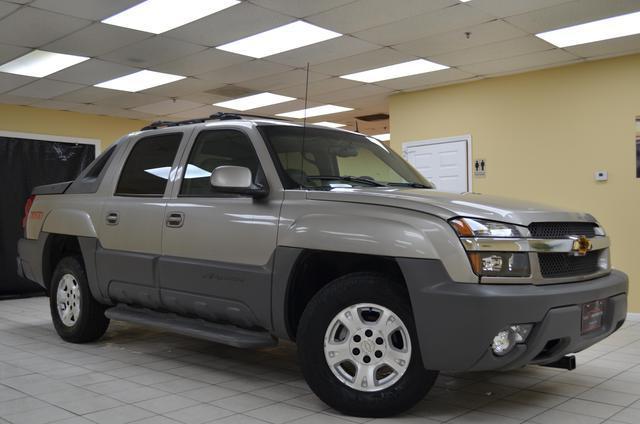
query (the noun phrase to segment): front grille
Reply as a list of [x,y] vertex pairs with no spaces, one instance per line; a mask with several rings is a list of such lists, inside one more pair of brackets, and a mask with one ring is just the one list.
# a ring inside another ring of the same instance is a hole
[[576,256],[565,253],[539,253],[538,256],[541,273],[544,278],[555,278],[568,277],[592,274],[599,271],[598,259],[601,251],[592,251],[583,256]]
[[533,237],[536,238],[555,239],[566,238],[570,236],[585,236],[590,238],[595,236],[595,227],[598,225],[593,223],[569,222],[544,222],[540,223],[533,223],[529,225],[529,229]]

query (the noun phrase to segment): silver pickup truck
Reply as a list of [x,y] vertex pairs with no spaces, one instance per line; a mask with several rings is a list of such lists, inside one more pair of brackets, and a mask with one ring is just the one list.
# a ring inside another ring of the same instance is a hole
[[156,123],[122,138],[97,158],[75,181],[35,188],[25,207],[24,238],[19,241],[18,269],[27,278],[40,284],[49,292],[52,319],[59,336],[72,343],[91,342],[103,336],[111,319],[145,324],[243,348],[269,347],[281,339],[297,342],[301,369],[311,389],[327,404],[347,414],[376,417],[398,414],[424,397],[440,371],[506,370],[536,364],[573,369],[576,353],[611,335],[626,318],[628,283],[626,275],[610,268],[609,239],[593,216],[473,193],[451,194],[436,191],[428,181],[384,144],[363,134],[274,120],[221,113],[206,119]]

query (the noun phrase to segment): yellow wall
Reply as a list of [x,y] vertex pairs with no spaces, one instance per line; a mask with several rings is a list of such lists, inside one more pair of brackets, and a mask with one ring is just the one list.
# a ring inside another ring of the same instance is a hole
[[[480,193],[496,194],[548,203],[573,210],[588,211],[598,218],[612,238],[612,264],[630,275],[630,310],[640,313],[640,179],[636,179],[635,117],[640,114],[640,55],[628,56],[438,88],[393,96],[390,102],[392,145],[399,152],[403,142],[468,134],[472,135],[473,157],[487,159],[487,176],[473,178],[473,190]],[[593,174],[597,170],[608,170],[609,182],[594,182]]]
[[74,112],[43,109],[26,106],[6,105],[0,104],[0,130],[31,133],[98,139],[101,140],[102,151],[109,145],[127,133],[138,130],[148,123],[138,120],[97,115],[85,114]]

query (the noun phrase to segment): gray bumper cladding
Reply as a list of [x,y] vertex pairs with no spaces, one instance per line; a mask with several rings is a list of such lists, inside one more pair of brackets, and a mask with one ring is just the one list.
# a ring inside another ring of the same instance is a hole
[[[398,259],[410,293],[423,362],[427,369],[459,371],[510,369],[520,367],[530,363],[542,363],[553,362],[566,354],[578,352],[605,338],[619,328],[626,316],[627,306],[628,278],[624,273],[614,270],[609,275],[588,281],[549,285],[492,285],[457,283],[452,281],[438,260]],[[495,356],[490,348],[494,336],[502,329],[511,324],[533,323],[534,327],[525,344],[517,345],[515,349],[503,357]],[[581,304],[605,299],[605,311],[602,328],[592,333],[581,335]]]

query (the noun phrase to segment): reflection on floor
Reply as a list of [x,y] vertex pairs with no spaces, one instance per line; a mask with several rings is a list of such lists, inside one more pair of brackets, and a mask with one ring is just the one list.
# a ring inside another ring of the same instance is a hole
[[[342,416],[329,408],[310,392],[297,369],[295,345],[284,343],[276,348],[258,351],[241,350],[113,321],[108,334],[98,343],[86,345],[66,344],[57,337],[50,322],[47,298],[0,301],[0,423],[113,423],[164,424],[239,423],[332,423],[367,422],[371,420]],[[640,322],[629,322],[615,335],[578,356],[578,369],[570,372],[533,366],[512,372],[442,375],[428,397],[406,415],[381,421],[388,423],[431,423],[440,422],[463,423],[640,423]]]

